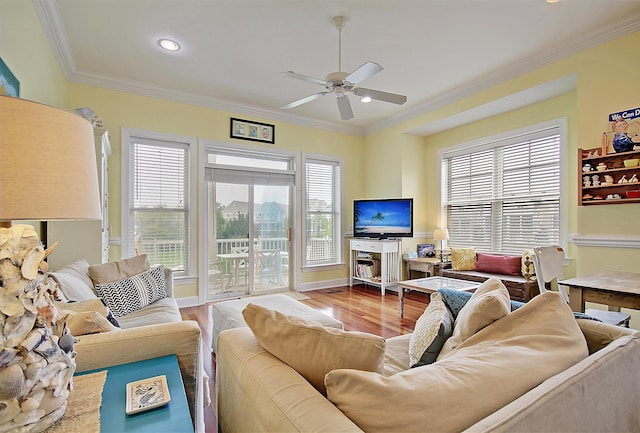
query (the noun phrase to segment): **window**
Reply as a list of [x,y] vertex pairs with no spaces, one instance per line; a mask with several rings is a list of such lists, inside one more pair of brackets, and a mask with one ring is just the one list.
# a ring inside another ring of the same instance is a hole
[[303,241],[304,261],[303,266],[333,265],[341,262],[341,231],[340,196],[341,182],[340,173],[341,165],[339,161],[316,158],[304,157],[304,229],[305,235]]
[[192,275],[193,271],[194,222],[190,204],[195,201],[193,194],[193,181],[191,177],[191,164],[195,141],[187,138],[170,137],[157,134],[126,130],[123,134],[123,143],[128,143],[123,150],[123,188],[123,256],[131,256],[147,253],[151,264],[161,264],[173,270],[178,277]]
[[520,253],[525,249],[540,245],[561,244],[561,170],[560,166],[561,136],[560,126],[554,125],[505,138],[484,141],[478,144],[444,151],[441,157],[443,210],[450,236],[450,246],[473,246],[480,251],[502,253]]

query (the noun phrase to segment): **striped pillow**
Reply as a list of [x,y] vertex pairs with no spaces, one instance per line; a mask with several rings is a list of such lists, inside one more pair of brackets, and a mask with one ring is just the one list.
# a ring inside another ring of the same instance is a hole
[[112,282],[99,284],[95,286],[97,295],[104,300],[107,306],[113,313],[116,317],[120,317],[142,308],[168,296],[166,290],[164,271],[164,267],[160,265],[154,267],[147,271],[133,276]]

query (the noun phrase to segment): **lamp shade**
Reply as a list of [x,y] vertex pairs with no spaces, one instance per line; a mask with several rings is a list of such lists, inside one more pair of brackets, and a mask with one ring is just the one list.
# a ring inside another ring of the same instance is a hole
[[93,128],[89,121],[74,113],[28,100],[0,95],[0,221],[21,220],[36,220],[101,219]]
[[448,240],[449,238],[449,234],[447,229],[435,229],[433,235],[433,239],[436,240]]

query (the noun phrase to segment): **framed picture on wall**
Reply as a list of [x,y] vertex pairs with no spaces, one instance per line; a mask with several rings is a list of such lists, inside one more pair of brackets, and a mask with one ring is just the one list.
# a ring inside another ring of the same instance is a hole
[[240,139],[263,142],[274,144],[275,142],[275,126],[270,124],[245,120],[236,118],[230,118],[230,137]]

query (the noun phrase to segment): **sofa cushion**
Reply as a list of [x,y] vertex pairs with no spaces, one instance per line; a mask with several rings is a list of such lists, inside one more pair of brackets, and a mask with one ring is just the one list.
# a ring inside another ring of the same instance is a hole
[[57,283],[64,297],[64,300],[73,301],[82,301],[90,299],[96,299],[97,297],[94,291],[94,287],[88,273],[89,265],[85,260],[77,260],[56,271],[48,273]]
[[442,298],[440,293],[436,292],[431,294],[430,302],[424,312],[418,319],[410,338],[409,346],[410,366],[415,367],[433,363],[436,359],[446,341],[451,335],[453,327],[453,318]]
[[326,394],[324,378],[329,371],[340,368],[347,368],[382,373],[384,368],[385,339],[381,337],[365,333],[324,327],[317,323],[291,316],[250,303],[242,312],[245,321],[254,334],[259,344],[266,350],[297,371],[322,394]]
[[478,253],[477,256],[477,260],[475,270],[477,271],[516,276],[521,276],[521,265],[522,261],[521,256],[497,255]]
[[506,315],[510,312],[510,299],[508,291],[501,281],[495,278],[490,278],[479,286],[474,292],[469,300],[459,313],[455,320],[453,332],[450,338],[446,341],[439,354],[438,359],[454,349],[477,332],[483,328]]
[[150,268],[147,254],[143,254],[141,255],[121,260],[97,265],[91,265],[88,270],[89,276],[94,285],[112,282],[136,275],[149,270]]
[[476,255],[475,248],[459,248],[454,247],[450,248],[451,252],[452,270],[474,270],[476,265]]
[[143,326],[154,325],[166,323],[180,322],[182,319],[180,312],[179,307],[175,298],[168,297],[159,300],[147,306],[118,318],[119,323],[121,328],[128,329]]
[[328,373],[325,380],[328,397],[340,410],[366,432],[413,431],[425,429],[436,432],[451,432],[462,431],[535,387],[547,379],[567,369],[587,356],[586,342],[569,308],[557,293],[546,293],[537,297],[521,308],[482,329],[440,360],[432,364],[398,373],[388,377],[369,372],[341,369]]
[[97,294],[104,300],[116,317],[120,317],[132,312],[140,309],[158,300],[166,297],[166,292],[164,272],[164,267],[160,265],[153,268],[148,271],[123,279],[107,283],[98,284],[95,286]]

